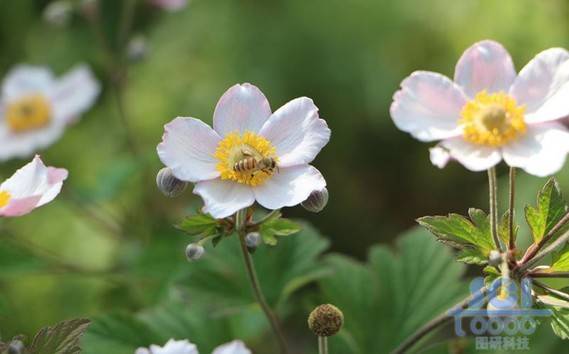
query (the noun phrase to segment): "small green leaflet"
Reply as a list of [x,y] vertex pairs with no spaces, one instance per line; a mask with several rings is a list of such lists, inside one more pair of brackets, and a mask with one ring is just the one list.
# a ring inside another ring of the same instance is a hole
[[288,219],[281,218],[280,214],[276,217],[270,218],[261,224],[259,231],[265,244],[273,246],[278,243],[277,237],[284,236],[288,236],[296,233],[300,231],[301,229],[300,225]]
[[551,326],[555,334],[559,337],[564,340],[569,339],[569,309],[558,307],[551,307],[547,307],[552,310],[553,314],[551,320]]
[[47,327],[40,330],[35,336],[27,352],[31,354],[77,354],[81,352],[79,345],[80,338],[84,333],[91,322],[86,319],[74,319],[61,322],[51,327]]
[[569,243],[566,243],[564,247],[560,251],[553,253],[552,262],[551,266],[550,271],[554,272],[558,271],[565,272],[569,271]]
[[225,230],[220,220],[215,219],[207,214],[198,213],[198,214],[185,218],[179,225],[175,226],[189,235],[197,238],[198,240],[211,239],[214,246],[225,236]]
[[[477,264],[481,265],[486,263],[490,251],[495,248],[492,240],[489,216],[484,211],[472,208],[469,211],[470,220],[462,215],[454,214],[450,214],[447,216],[429,216],[417,219],[417,222],[436,236],[438,240],[460,250],[458,257],[459,261],[470,264]],[[504,239],[504,232],[500,232],[500,236]]]
[[563,216],[567,210],[567,204],[564,200],[558,185],[555,179],[551,178],[543,187],[538,194],[536,207],[530,206],[526,206],[525,211],[526,220],[531,230],[534,242],[539,242],[553,227]]

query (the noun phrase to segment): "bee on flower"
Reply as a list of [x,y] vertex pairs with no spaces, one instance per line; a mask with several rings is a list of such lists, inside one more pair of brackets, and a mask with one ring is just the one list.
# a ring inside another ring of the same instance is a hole
[[213,129],[198,119],[179,117],[165,125],[165,134],[157,149],[159,157],[178,180],[195,183],[194,193],[202,197],[205,204],[204,211],[216,218],[225,218],[240,210],[250,206],[256,201],[265,208],[272,210],[299,204],[307,199],[314,190],[323,190],[327,185],[320,172],[310,164],[329,140],[331,132],[324,120],[319,117],[318,109],[310,98],[303,97],[292,100],[273,113],[266,98],[258,88],[248,83],[231,87],[219,100],[213,116]]
[[[140,348],[136,350],[135,354],[199,354],[198,350],[195,344],[193,344],[187,340],[177,340],[171,339],[162,347],[156,345],[152,345],[148,348]],[[251,354],[251,352],[242,341],[236,340],[217,347],[211,354]]]
[[20,65],[9,72],[4,79],[0,99],[0,161],[31,156],[40,149],[48,147],[60,138],[69,124],[75,121],[87,110],[93,105],[100,91],[100,86],[87,66],[81,65],[67,73],[60,78],[55,78],[51,71],[46,68],[24,65]]
[[475,44],[464,52],[455,68],[454,81],[438,73],[423,71],[414,72],[402,82],[400,90],[395,93],[390,112],[396,127],[425,142],[440,141],[438,145],[431,149],[431,162],[442,169],[450,159],[457,160],[469,170],[480,171],[491,168],[504,160],[509,166],[521,168],[532,175],[543,176],[554,174],[562,168],[569,150],[569,131],[560,121],[569,114],[569,51],[559,48],[548,49],[538,54],[517,74],[510,56],[504,47],[495,41],[486,40]]
[[52,201],[60,192],[64,181],[68,177],[68,172],[66,169],[50,167],[45,166],[40,157],[36,156],[31,162],[18,170],[15,174],[0,185],[0,217],[12,217],[21,216],[29,213],[36,208],[40,207]]

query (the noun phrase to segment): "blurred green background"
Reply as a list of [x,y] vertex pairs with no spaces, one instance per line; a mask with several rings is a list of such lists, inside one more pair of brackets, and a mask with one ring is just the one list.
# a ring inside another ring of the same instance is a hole
[[[487,209],[486,174],[469,172],[456,163],[441,171],[429,163],[428,146],[397,130],[389,117],[390,100],[403,78],[415,70],[431,70],[452,76],[455,64],[462,52],[476,41],[489,38],[502,42],[512,55],[518,70],[539,51],[551,47],[569,47],[569,2],[561,0],[458,0],[349,0],[193,0],[181,12],[169,13],[152,7],[143,0],[136,1],[132,29],[123,42],[118,40],[124,19],[124,1],[102,0],[98,30],[82,15],[76,12],[66,26],[51,26],[41,18],[48,1],[0,0],[0,71],[2,75],[20,62],[48,66],[60,75],[79,62],[89,62],[105,87],[96,105],[55,144],[41,153],[47,164],[69,168],[70,176],[59,199],[25,217],[1,222],[9,230],[0,237],[0,333],[4,339],[19,333],[32,334],[40,327],[70,317],[99,315],[117,310],[134,311],[152,305],[164,296],[170,270],[194,266],[185,262],[183,249],[188,239],[171,226],[201,205],[189,190],[178,199],[165,199],[155,187],[154,176],[161,166],[154,149],[161,139],[164,124],[177,116],[193,116],[210,123],[217,99],[234,83],[251,82],[263,90],[274,110],[299,95],[313,98],[332,130],[332,139],[314,163],[327,178],[330,200],[328,207],[321,214],[310,214],[300,207],[284,211],[287,216],[306,219],[330,241],[330,250],[364,259],[371,244],[390,244],[420,216],[466,211],[471,206]],[[127,124],[121,120],[108,71],[108,56],[97,42],[97,32],[105,38],[112,53],[122,53],[129,38],[139,35],[146,39],[146,57],[128,64],[122,92]],[[545,181],[519,173],[519,205],[533,200],[538,187]],[[0,165],[0,176],[6,178],[27,161],[17,159]],[[563,190],[569,190],[569,167],[558,175]],[[303,335],[304,321],[300,315],[295,329]],[[127,145],[127,135],[135,142],[135,154]]]

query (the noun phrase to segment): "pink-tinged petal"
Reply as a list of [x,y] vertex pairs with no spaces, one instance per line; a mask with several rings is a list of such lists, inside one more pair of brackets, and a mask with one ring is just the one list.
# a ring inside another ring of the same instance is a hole
[[213,354],[251,354],[252,352],[247,348],[243,342],[239,340],[236,340],[229,343],[227,343],[216,348],[212,353]]
[[431,163],[441,169],[445,167],[448,163],[451,158],[450,154],[448,150],[440,146],[436,146],[434,147],[429,149]]
[[60,79],[57,80],[50,93],[51,99],[53,106],[53,115],[54,119],[61,120],[69,122],[77,119],[94,104],[102,88],[87,65],[80,65],[66,74]]
[[541,52],[524,67],[515,81],[510,92],[520,105],[524,105],[526,109],[526,122],[530,123],[536,123],[559,119],[569,115],[569,106],[567,103],[569,100],[569,51],[559,48],[553,48]]
[[60,168],[48,167],[48,183],[50,186],[44,193],[38,203],[37,207],[42,206],[52,201],[59,194],[61,190],[63,185],[63,181],[67,179],[68,175],[68,170]]
[[263,207],[273,210],[285,207],[290,207],[299,204],[308,198],[311,192],[317,190],[321,190],[326,186],[326,182],[320,172],[315,168],[309,165],[300,165],[287,168],[283,168],[269,179],[265,183],[254,188],[255,198]]
[[40,196],[48,190],[50,186],[48,182],[48,169],[38,155],[36,155],[33,160],[18,170],[8,179],[0,185],[0,190],[8,191],[13,199],[17,199],[26,198],[32,196]]
[[516,72],[511,57],[505,48],[500,44],[494,41],[486,40],[477,43],[466,50],[458,62],[455,71],[455,82],[462,87],[464,91],[468,96],[473,98],[476,94],[482,91],[486,91],[490,93],[502,91],[508,92],[516,77]]
[[179,179],[185,181],[194,182],[216,178],[220,175],[216,168],[217,160],[214,156],[217,147],[221,139],[217,133],[206,124],[199,120],[194,118],[189,118],[179,117],[165,125],[165,132],[163,136],[162,141],[157,147],[157,151],[160,159],[164,164],[172,169],[174,175]]
[[249,186],[237,183],[229,180],[214,179],[212,180],[202,181],[197,183],[192,193],[201,196],[204,202],[204,212],[211,214],[214,218],[219,219],[227,217],[232,215],[239,210],[251,206],[255,200],[253,192]]
[[62,122],[53,121],[45,127],[33,131],[18,133],[11,132],[8,126],[2,120],[0,116],[0,140],[1,144],[0,153],[0,162],[14,158],[23,158],[28,157],[49,146],[56,142],[63,134],[65,130],[65,124]]
[[552,122],[529,126],[528,130],[524,136],[504,147],[503,150],[504,159],[509,166],[522,168],[529,174],[541,177],[552,175],[559,171],[565,163],[566,157],[569,152],[569,129],[558,123]]
[[242,133],[249,131],[257,133],[271,114],[271,109],[268,101],[262,92],[256,86],[247,83],[239,85],[235,85],[225,92],[218,102],[214,112],[213,123],[214,130],[222,136],[226,135],[233,132]]
[[418,140],[427,141],[441,140],[459,135],[461,130],[458,124],[461,111],[467,100],[460,88],[448,78],[442,75],[431,72],[418,71],[413,73],[402,82],[401,89],[395,93],[390,110],[391,116],[396,126],[401,130],[409,133]]
[[35,94],[47,94],[50,90],[54,83],[54,76],[48,68],[26,65],[19,65],[8,72],[3,82],[2,89],[3,100],[8,101],[17,99],[24,95]]
[[11,199],[8,205],[3,208],[0,208],[0,216],[7,217],[13,217],[22,216],[29,213],[36,208],[41,196],[31,196],[23,198],[15,198]]
[[448,150],[450,157],[460,162],[463,166],[472,171],[482,171],[490,168],[496,165],[501,161],[502,157],[499,149],[490,147],[472,144],[466,141],[461,137],[457,137],[440,142],[442,147]]
[[279,162],[279,167],[288,167],[297,165],[310,163],[328,142],[330,138],[331,132],[324,120],[319,118],[318,109],[310,98],[303,97],[292,100],[276,111],[267,121],[261,129],[260,134],[266,138],[275,146]]

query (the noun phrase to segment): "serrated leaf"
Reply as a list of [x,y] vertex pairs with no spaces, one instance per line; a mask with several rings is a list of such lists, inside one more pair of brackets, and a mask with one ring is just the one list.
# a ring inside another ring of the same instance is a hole
[[90,323],[90,321],[86,319],[74,319],[61,322],[51,327],[47,327],[40,330],[35,336],[28,350],[32,354],[76,354],[82,352],[79,343],[81,337],[87,329]]
[[564,200],[558,185],[555,179],[551,178],[543,187],[538,194],[536,207],[527,205],[525,211],[526,220],[530,228],[535,243],[540,241],[557,223],[567,211],[567,204]]
[[553,314],[551,320],[551,326],[555,334],[562,339],[566,340],[569,339],[569,309],[558,307],[547,307],[553,311]]
[[486,286],[490,286],[494,281],[494,280],[498,278],[502,275],[501,274],[495,267],[491,266],[488,266],[484,267],[483,272],[486,276],[485,275],[484,281]]
[[551,272],[560,271],[569,271],[569,243],[566,243],[564,247],[559,251],[554,253],[552,259],[552,264],[550,270]]
[[485,264],[490,251],[494,248],[490,227],[489,217],[484,211],[477,209],[469,209],[470,220],[463,216],[456,214],[450,214],[447,216],[429,216],[421,218],[417,220],[419,224],[427,229],[436,236],[438,240],[460,250],[458,257],[459,261],[470,264]]
[[186,218],[176,227],[183,231],[191,236],[199,236],[200,238],[204,238],[214,236],[221,234],[221,229],[219,221],[207,214],[200,213]]
[[260,227],[259,231],[265,244],[273,246],[278,243],[277,237],[288,236],[299,232],[301,230],[301,226],[291,220],[282,218],[272,218],[264,222]]

